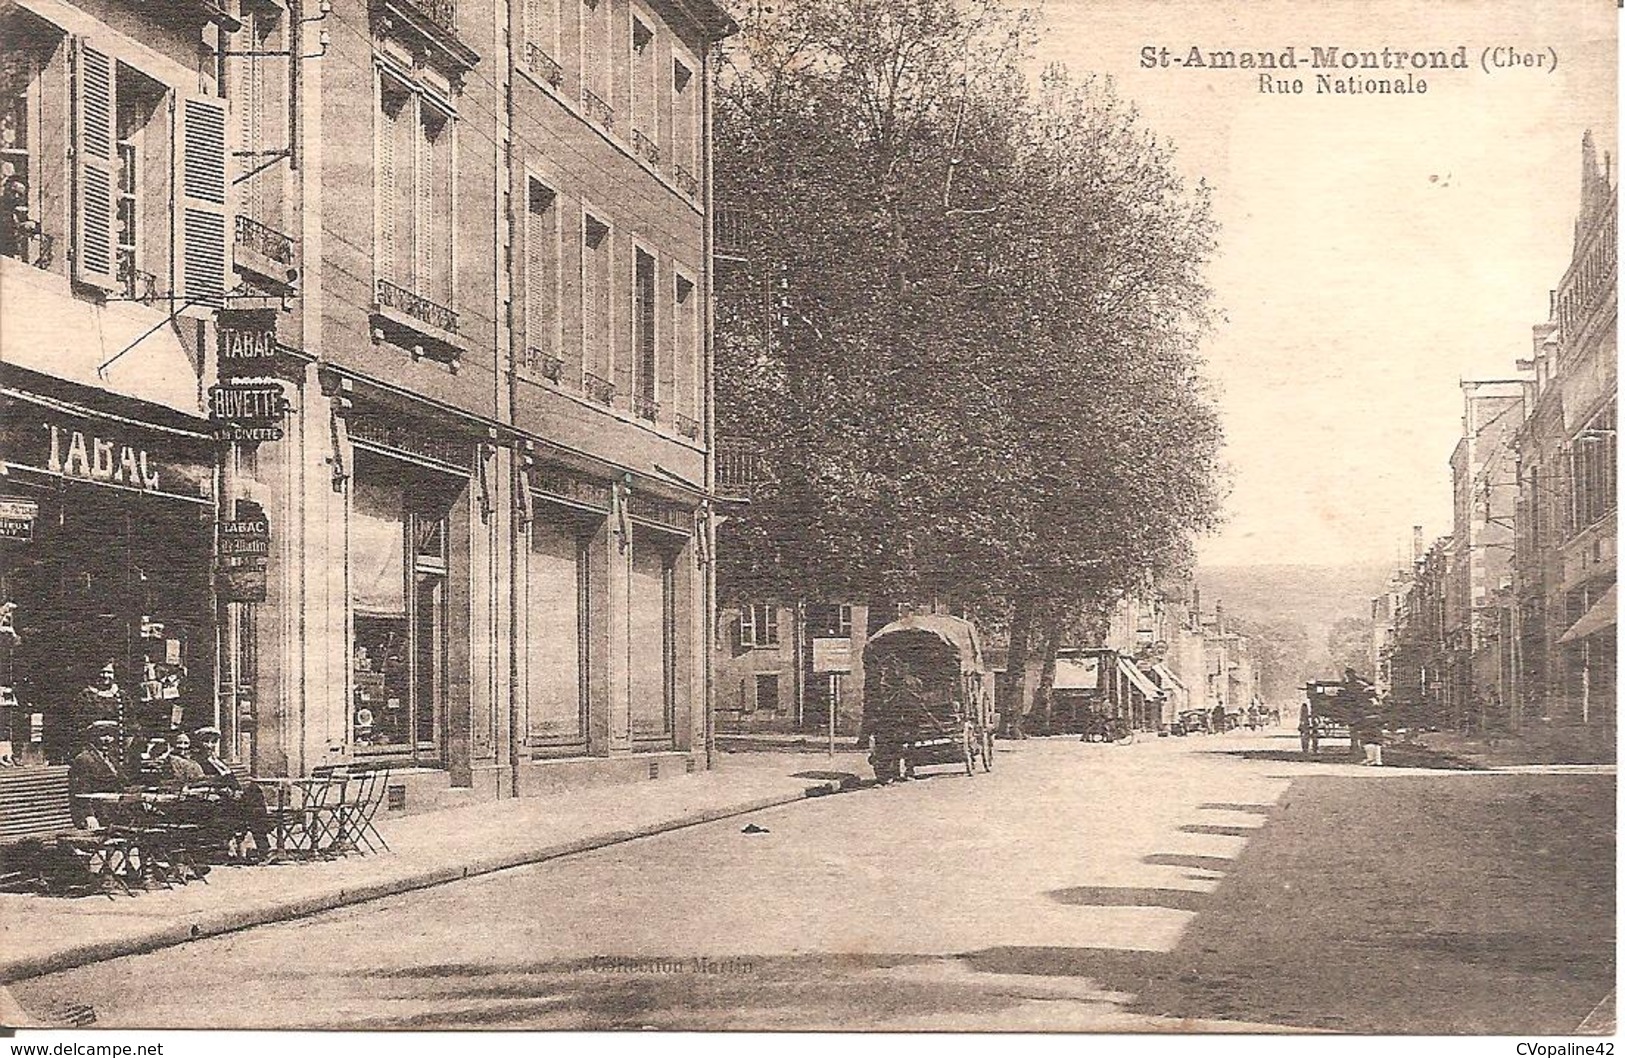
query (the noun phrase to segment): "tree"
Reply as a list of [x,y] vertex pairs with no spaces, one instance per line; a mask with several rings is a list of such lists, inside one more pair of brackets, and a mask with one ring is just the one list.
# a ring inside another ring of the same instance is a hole
[[1362,617],[1346,616],[1333,623],[1327,634],[1327,651],[1332,663],[1332,668],[1339,676],[1347,668],[1367,677],[1372,675],[1371,649],[1373,626],[1371,619]]
[[718,97],[717,200],[743,216],[747,258],[718,284],[718,429],[754,438],[775,472],[723,537],[722,594],[911,599],[946,596],[1009,630],[1011,684],[1026,709],[1028,656],[1046,657],[1063,627],[1104,614],[1122,594],[1189,563],[1191,536],[1212,526],[1219,496],[1219,427],[1195,347],[1209,320],[1203,271],[1215,241],[1205,187],[1186,188],[1165,150],[1104,80],[1075,81],[1055,67],[1032,90],[1021,73],[1034,19],[987,1],[795,0],[747,12]]

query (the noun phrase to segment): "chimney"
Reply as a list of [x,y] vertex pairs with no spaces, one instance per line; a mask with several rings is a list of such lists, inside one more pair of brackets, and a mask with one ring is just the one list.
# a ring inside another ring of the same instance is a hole
[[1413,562],[1419,562],[1422,558],[1424,554],[1424,544],[1423,527],[1419,525],[1413,526],[1412,543]]

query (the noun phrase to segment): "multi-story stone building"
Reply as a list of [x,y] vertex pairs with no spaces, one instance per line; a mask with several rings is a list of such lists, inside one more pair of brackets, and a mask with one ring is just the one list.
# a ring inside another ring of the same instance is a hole
[[1598,745],[1611,747],[1616,727],[1617,431],[1617,200],[1609,159],[1598,158],[1589,132],[1582,143],[1581,195],[1570,263],[1552,297],[1552,319],[1535,328],[1532,368],[1535,378],[1531,412],[1516,438],[1515,641],[1515,724],[1525,728],[1537,721],[1571,728]]
[[1476,729],[1505,728],[1509,690],[1511,553],[1513,533],[1515,457],[1511,443],[1525,415],[1531,382],[1521,379],[1462,381],[1463,402],[1462,433],[1450,459],[1454,504],[1449,573],[1445,585],[1445,644],[1448,661],[1443,694],[1444,720],[1452,726]]
[[303,774],[323,764],[389,765],[397,803],[524,792],[565,781],[641,777],[702,766],[708,738],[709,519],[709,52],[732,24],[709,0],[241,0],[150,5],[110,0],[27,0],[6,6],[1,135],[8,178],[0,260],[7,510],[20,527],[8,535],[4,587],[24,640],[3,659],[19,700],[11,740],[41,732],[39,756],[61,760],[73,731],[50,712],[112,653],[124,684],[154,696],[144,727],[220,725],[235,756],[262,774]]

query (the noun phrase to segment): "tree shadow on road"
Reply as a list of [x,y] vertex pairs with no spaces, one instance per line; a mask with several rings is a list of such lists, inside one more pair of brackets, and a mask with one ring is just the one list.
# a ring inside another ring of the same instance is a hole
[[1194,890],[1144,887],[1078,886],[1048,891],[1045,895],[1061,904],[1077,906],[1119,906],[1160,907],[1186,911],[1198,911],[1209,894]]

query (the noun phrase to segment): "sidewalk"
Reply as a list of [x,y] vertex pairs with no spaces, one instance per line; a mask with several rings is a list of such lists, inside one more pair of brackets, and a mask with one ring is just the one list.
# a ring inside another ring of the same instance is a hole
[[721,754],[713,771],[640,784],[594,787],[530,798],[489,802],[395,818],[380,818],[378,828],[394,852],[335,860],[213,870],[206,881],[129,896],[68,898],[0,893],[0,984],[432,886],[745,813],[838,790],[846,776],[864,773],[862,757],[849,753],[814,763],[806,753]]

